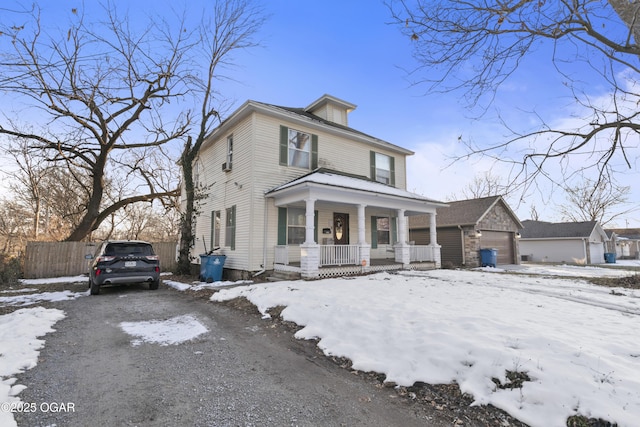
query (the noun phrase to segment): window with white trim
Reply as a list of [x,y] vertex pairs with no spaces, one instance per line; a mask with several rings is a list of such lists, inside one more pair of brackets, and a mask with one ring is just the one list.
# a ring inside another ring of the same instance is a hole
[[377,244],[390,244],[390,230],[391,232],[390,223],[390,217],[376,217],[376,222]]
[[218,211],[212,211],[211,220],[211,243],[212,249],[220,247],[220,241],[221,219],[221,211],[217,210]]
[[302,208],[287,208],[287,244],[301,244],[305,242],[306,216],[306,211]]
[[310,168],[311,150],[311,136],[310,134],[293,129],[288,129],[288,165],[308,169]]
[[235,250],[235,244],[236,222],[236,207],[235,205],[230,208],[226,209],[225,237],[225,246],[230,248],[231,250]]
[[380,153],[375,153],[375,181],[380,182],[386,184],[391,184],[391,175],[392,171],[391,164],[391,157]]

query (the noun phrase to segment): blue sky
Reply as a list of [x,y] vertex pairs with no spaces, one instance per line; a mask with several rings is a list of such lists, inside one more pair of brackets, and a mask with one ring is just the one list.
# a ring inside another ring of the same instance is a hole
[[[496,118],[496,111],[509,119],[509,123],[519,129],[529,128],[533,122],[533,110],[561,123],[575,113],[573,101],[560,93],[561,81],[550,67],[549,52],[542,46],[533,57],[526,60],[520,70],[497,95],[495,105],[482,118],[467,109],[463,92],[428,94],[428,87],[411,85],[406,71],[416,67],[411,55],[412,42],[390,24],[390,13],[381,0],[326,0],[322,1],[264,0],[262,6],[269,16],[258,37],[262,45],[234,56],[235,67],[227,73],[236,81],[225,81],[220,89],[226,97],[233,99],[233,109],[248,99],[295,107],[304,107],[326,93],[356,104],[358,108],[349,117],[350,127],[415,151],[415,155],[409,158],[407,189],[438,200],[448,200],[477,175],[489,170],[495,175],[506,175],[507,171],[485,159],[473,158],[444,169],[450,162],[449,157],[465,153],[457,137],[481,143],[492,143],[503,141],[507,132]],[[521,220],[528,219],[533,204],[543,220],[560,221],[556,205],[564,198],[553,186],[540,182],[540,188],[523,196],[519,193],[508,199]],[[156,13],[180,2],[141,0],[132,4],[124,0],[112,0],[119,10],[129,9],[134,13]],[[623,175],[622,183],[628,185],[639,180],[638,165]],[[68,11],[41,1],[44,14],[66,15]],[[618,226],[640,227],[640,212],[620,222]],[[86,15],[100,13],[95,3],[86,0]],[[190,8],[197,11],[205,2],[199,0],[187,2]],[[640,200],[639,189],[628,198],[637,205]],[[68,7],[82,7],[82,2],[64,1]],[[602,96],[598,89],[594,87],[594,96]]]

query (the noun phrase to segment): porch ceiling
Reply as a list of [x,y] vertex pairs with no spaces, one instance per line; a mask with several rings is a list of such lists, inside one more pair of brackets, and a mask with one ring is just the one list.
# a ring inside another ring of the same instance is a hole
[[363,178],[350,175],[346,175],[333,171],[320,169],[268,191],[264,196],[273,198],[276,206],[282,206],[294,204],[308,199],[353,205],[362,205],[380,207],[390,209],[404,209],[406,215],[415,215],[435,212],[436,208],[448,206],[444,203],[427,198],[420,195]]

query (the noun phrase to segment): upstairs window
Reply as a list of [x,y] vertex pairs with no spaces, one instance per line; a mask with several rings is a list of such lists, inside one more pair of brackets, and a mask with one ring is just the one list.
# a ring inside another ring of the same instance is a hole
[[395,186],[395,160],[393,157],[372,151],[370,152],[371,168],[371,179],[384,184]]
[[309,169],[310,165],[310,160],[311,138],[309,134],[299,131],[293,129],[289,129],[288,134],[288,164],[292,166]]
[[280,135],[280,165],[289,166],[312,170],[317,168],[318,158],[317,152],[318,150],[318,139],[317,135],[311,134],[301,131],[281,126]]

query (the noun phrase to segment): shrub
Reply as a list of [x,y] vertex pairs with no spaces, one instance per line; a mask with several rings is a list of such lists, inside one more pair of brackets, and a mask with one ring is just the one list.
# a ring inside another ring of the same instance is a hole
[[22,273],[20,261],[18,258],[11,258],[4,255],[0,254],[0,287],[8,287],[17,285],[19,283],[18,279],[21,277]]

